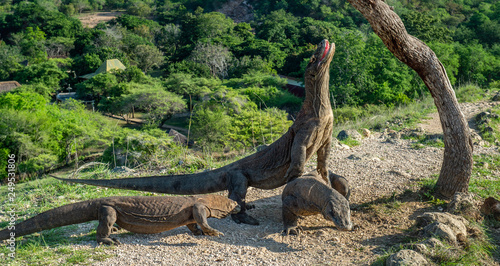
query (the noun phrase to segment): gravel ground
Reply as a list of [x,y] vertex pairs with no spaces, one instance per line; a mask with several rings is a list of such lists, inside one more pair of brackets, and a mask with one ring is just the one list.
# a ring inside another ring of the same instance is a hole
[[[115,256],[101,262],[95,262],[93,265],[228,265],[302,265],[321,264],[344,265],[365,265],[373,262],[388,249],[405,238],[404,231],[413,225],[415,216],[429,209],[429,205],[416,200],[405,202],[392,213],[385,213],[374,210],[359,209],[360,204],[372,202],[383,197],[390,197],[394,193],[399,194],[408,189],[416,190],[416,181],[439,173],[444,149],[429,147],[418,149],[411,148],[412,140],[393,138],[388,133],[376,133],[362,140],[362,145],[351,148],[334,147],[331,153],[329,165],[332,171],[345,177],[349,180],[352,190],[351,198],[352,220],[357,226],[357,230],[349,232],[340,231],[331,223],[319,215],[310,216],[298,221],[304,232],[299,236],[283,236],[281,220],[281,193],[283,188],[264,190],[250,188],[247,197],[257,208],[247,211],[262,223],[258,226],[253,226],[235,223],[229,218],[218,220],[209,218],[209,224],[226,235],[220,237],[194,236],[184,227],[159,234],[147,235],[130,234],[120,230],[118,237],[123,244],[115,248],[103,251]],[[468,119],[491,103],[478,103],[470,105],[463,105],[462,110]],[[497,147],[490,147],[475,146],[475,154],[498,153]],[[97,244],[93,241],[74,246],[78,249],[94,248]],[[421,125],[430,134],[440,133],[438,128]],[[310,171],[315,164],[313,159],[308,166]],[[429,121],[439,127],[439,123]],[[228,195],[226,190],[220,195]]]

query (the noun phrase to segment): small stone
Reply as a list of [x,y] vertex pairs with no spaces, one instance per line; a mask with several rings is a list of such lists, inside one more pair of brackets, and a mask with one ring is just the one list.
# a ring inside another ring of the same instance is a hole
[[365,128],[363,128],[362,131],[362,135],[366,138],[370,136],[371,134],[370,130],[369,130]]
[[429,263],[425,258],[424,256],[417,252],[412,250],[406,249],[404,249],[392,255],[387,259],[386,264],[388,266],[401,266],[403,265],[408,266],[412,266],[429,265]]

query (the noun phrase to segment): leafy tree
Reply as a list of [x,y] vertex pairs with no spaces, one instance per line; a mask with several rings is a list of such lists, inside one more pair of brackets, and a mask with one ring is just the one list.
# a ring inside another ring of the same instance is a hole
[[91,97],[97,100],[97,103],[103,97],[112,96],[112,89],[118,84],[116,76],[110,73],[101,73],[96,75],[90,79],[76,85],[77,93],[80,97]]
[[140,68],[145,72],[147,72],[153,68],[158,67],[164,62],[163,54],[159,49],[154,46],[150,45],[138,45],[134,50],[134,59]]
[[92,73],[96,71],[102,63],[102,61],[97,54],[93,53],[89,53],[82,56],[80,56],[76,57],[74,67],[73,71],[74,70],[77,74],[78,75],[82,75]]
[[14,41],[21,49],[22,54],[29,58],[32,62],[41,62],[47,58],[47,54],[45,48],[45,36],[46,34],[37,27],[34,29],[31,27],[27,27],[25,31],[26,32],[15,34],[13,36]]
[[145,119],[149,125],[156,127],[157,126],[161,127],[167,120],[171,118],[173,114],[183,111],[186,106],[186,102],[179,96],[173,93],[165,91],[161,88],[156,88],[142,88],[135,91],[123,100],[133,106],[136,111],[142,111],[146,113]]
[[194,138],[198,141],[200,146],[205,150],[210,150],[219,149],[225,147],[227,143],[226,137],[230,131],[230,127],[231,121],[230,117],[226,114],[222,108],[212,109],[206,108],[196,110],[196,114],[193,119],[193,123],[192,128]]
[[150,6],[152,3],[152,1],[131,0],[133,1],[128,1],[127,13],[133,15],[135,15],[141,17],[145,17],[149,15],[152,11],[151,7]]
[[451,42],[451,31],[445,27],[439,26],[437,19],[434,17],[421,12],[413,11],[414,12],[409,12],[402,15],[402,19],[404,23],[405,27],[409,33],[424,41]]
[[216,45],[204,43],[198,43],[190,56],[190,60],[199,63],[203,64],[209,67],[211,75],[214,77],[224,78],[228,75],[227,71],[231,60],[231,54],[227,48],[220,45]]
[[24,58],[19,47],[15,46],[11,46],[4,43],[4,42],[0,41],[0,80],[9,80],[13,78],[14,73],[22,69],[22,66],[19,64]]
[[53,90],[58,89],[60,84],[62,80],[68,77],[68,74],[58,66],[56,62],[52,60],[30,65],[21,71],[16,74],[15,79],[16,80],[21,83],[31,84],[35,84],[40,83],[45,85]]
[[216,12],[206,13],[202,13],[198,9],[198,12],[194,15],[190,14],[186,15],[182,25],[182,39],[190,42],[188,43],[196,43],[200,41],[206,41],[206,39],[211,39],[223,36],[223,35],[230,34],[234,26],[234,23],[232,19],[226,17],[224,14]]
[[297,36],[299,32],[298,23],[298,19],[290,13],[288,13],[282,9],[277,11],[273,11],[268,15],[261,18],[258,22],[258,26],[256,29],[257,33],[257,37],[267,41],[279,43],[285,46],[290,48],[294,45],[298,44]]

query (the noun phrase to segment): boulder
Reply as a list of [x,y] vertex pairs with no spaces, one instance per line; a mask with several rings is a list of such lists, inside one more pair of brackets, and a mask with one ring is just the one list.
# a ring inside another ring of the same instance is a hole
[[343,130],[337,135],[337,139],[342,141],[343,140],[350,138],[358,141],[362,139],[362,136],[357,130],[353,129],[349,129],[347,130]]
[[422,215],[417,217],[417,223],[422,225],[426,225],[423,231],[429,235],[437,236],[443,239],[447,240],[452,244],[457,244],[457,235],[461,234],[462,239],[467,236],[467,227],[466,227],[469,223],[466,219],[460,216],[454,215],[449,213],[433,212],[427,212]]

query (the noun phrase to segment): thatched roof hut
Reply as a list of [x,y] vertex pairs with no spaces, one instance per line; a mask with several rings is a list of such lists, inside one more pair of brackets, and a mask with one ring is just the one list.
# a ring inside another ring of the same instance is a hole
[[0,82],[0,93],[3,93],[11,91],[15,89],[16,88],[22,86],[16,81],[2,81],[4,82]]

